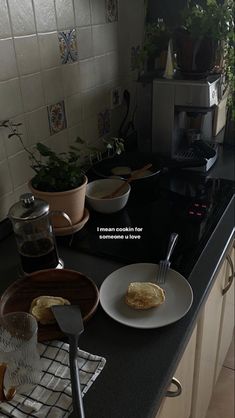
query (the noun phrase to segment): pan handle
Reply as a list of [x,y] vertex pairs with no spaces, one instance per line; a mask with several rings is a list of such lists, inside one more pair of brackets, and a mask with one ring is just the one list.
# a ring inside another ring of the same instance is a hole
[[202,158],[198,159],[185,160],[179,161],[181,160],[172,160],[172,165],[170,165],[170,168],[175,169],[191,168],[196,167],[201,167],[205,165],[206,165],[207,162],[206,159]]
[[82,396],[81,391],[78,362],[77,353],[77,346],[78,340],[76,336],[70,335],[69,337],[69,341],[70,345],[69,352],[70,370],[71,378],[72,396],[73,402],[73,417],[76,418],[85,418]]

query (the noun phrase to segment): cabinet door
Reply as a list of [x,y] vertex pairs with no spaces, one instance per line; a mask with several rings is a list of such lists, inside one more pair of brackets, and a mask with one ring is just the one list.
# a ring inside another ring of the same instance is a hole
[[220,323],[222,308],[222,301],[223,299],[221,291],[223,286],[226,269],[226,264],[224,261],[218,273],[210,294],[198,322],[197,343],[196,347],[195,368],[192,405],[191,418],[205,418],[210,401],[214,384],[214,377],[216,364],[218,343],[219,339]]
[[226,265],[225,278],[222,290],[223,300],[220,328],[219,342],[218,347],[216,368],[215,375],[215,384],[216,382],[224,362],[227,353],[230,345],[232,341],[234,329],[234,264],[235,262],[234,257],[235,253],[234,246],[228,255],[227,255],[225,263]]
[[[194,364],[196,344],[196,328],[192,335],[183,355],[175,373],[174,377],[179,381],[182,388],[182,391],[180,395],[176,397],[165,397],[160,407],[160,409],[156,417],[157,418],[189,418],[190,414],[192,393],[192,388],[194,368]],[[169,386],[169,390],[173,392],[176,389],[174,384]]]

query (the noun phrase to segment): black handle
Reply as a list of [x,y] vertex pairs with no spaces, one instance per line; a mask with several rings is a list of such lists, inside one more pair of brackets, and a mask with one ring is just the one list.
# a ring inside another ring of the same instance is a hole
[[70,336],[69,341],[70,345],[69,352],[70,370],[71,380],[72,393],[73,407],[73,417],[76,418],[85,418],[83,403],[80,384],[79,371],[78,362],[77,349],[78,351],[77,345],[78,339],[74,336]]
[[197,159],[179,160],[174,160],[173,159],[171,168],[174,169],[182,169],[187,168],[200,167],[205,166],[207,162],[205,158],[197,158]]

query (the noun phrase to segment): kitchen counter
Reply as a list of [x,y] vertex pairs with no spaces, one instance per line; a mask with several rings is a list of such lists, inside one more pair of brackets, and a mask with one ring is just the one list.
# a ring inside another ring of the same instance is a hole
[[[189,339],[201,308],[205,302],[212,286],[215,274],[223,260],[226,250],[232,239],[234,227],[234,199],[231,199],[228,205],[195,265],[187,278],[192,287],[194,295],[193,304],[188,313],[182,319],[175,323],[162,328],[145,330],[127,327],[116,322],[107,316],[100,306],[94,316],[85,326],[85,330],[80,339],[79,344],[80,348],[105,357],[107,361],[106,366],[97,380],[84,397],[84,405],[86,418],[154,418],[166,390]],[[92,278],[99,287],[103,281],[110,273],[123,265],[123,263],[94,256],[70,248],[61,241],[59,245],[59,253],[65,263],[65,267],[77,270]],[[4,290],[17,277],[18,267],[18,259],[14,237],[11,235],[0,242],[1,265],[0,270],[0,291]],[[231,151],[221,148],[220,157],[215,166],[209,173],[208,177],[233,178],[234,170],[230,171],[233,167],[234,161]]]

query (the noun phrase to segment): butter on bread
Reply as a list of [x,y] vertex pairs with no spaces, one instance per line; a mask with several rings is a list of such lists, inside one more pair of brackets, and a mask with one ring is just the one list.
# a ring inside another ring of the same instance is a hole
[[44,325],[48,324],[52,324],[56,322],[55,318],[51,309],[50,310],[51,306],[58,305],[70,305],[70,302],[62,297],[54,296],[39,296],[32,301],[30,308],[30,313],[36,318],[38,322]]
[[133,282],[129,284],[127,291],[125,295],[125,301],[127,305],[135,309],[143,310],[148,309],[159,306],[161,304],[165,301],[165,295],[164,290],[155,283],[147,282]]

